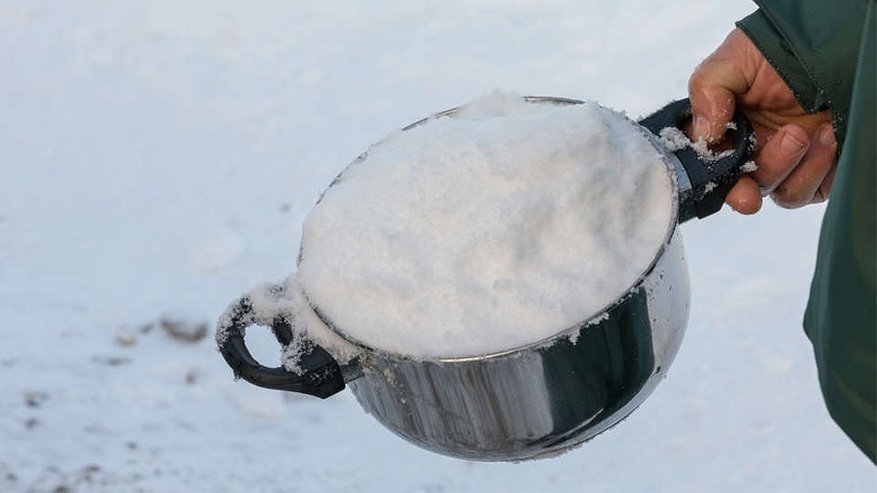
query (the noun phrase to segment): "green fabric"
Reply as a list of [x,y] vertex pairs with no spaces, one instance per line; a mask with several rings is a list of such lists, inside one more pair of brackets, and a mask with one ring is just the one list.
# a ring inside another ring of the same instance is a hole
[[877,464],[877,424],[875,365],[875,252],[875,203],[877,144],[875,85],[875,10],[873,2],[868,14],[849,118],[849,133],[843,149],[820,237],[818,261],[805,320],[805,329],[813,342],[823,394],[832,416],[857,445]]
[[850,102],[865,12],[869,2],[865,0],[755,0],[760,9],[737,24],[751,39],[788,84],[804,109],[812,113],[831,108],[837,139],[841,144],[845,139]]
[[875,28],[875,1],[764,0],[756,2],[762,9],[738,23],[791,87],[804,108],[811,112],[830,107],[839,140],[843,137],[837,172],[823,221],[817,263],[804,322],[805,330],[813,344],[822,392],[831,416],[860,449],[877,465],[877,398],[877,348],[875,342],[877,320],[875,284],[875,201],[877,154],[875,83]]

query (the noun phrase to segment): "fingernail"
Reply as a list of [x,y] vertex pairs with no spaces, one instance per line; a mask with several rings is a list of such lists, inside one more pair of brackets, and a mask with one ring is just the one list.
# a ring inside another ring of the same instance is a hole
[[710,131],[710,126],[709,122],[706,117],[700,116],[696,116],[694,122],[694,134],[695,140],[704,139],[708,139]]
[[822,128],[819,135],[819,139],[820,143],[827,146],[834,145],[836,142],[834,131],[830,124],[825,124]]
[[803,151],[807,144],[806,142],[801,140],[790,132],[785,131],[780,142],[780,147],[786,154],[797,154]]

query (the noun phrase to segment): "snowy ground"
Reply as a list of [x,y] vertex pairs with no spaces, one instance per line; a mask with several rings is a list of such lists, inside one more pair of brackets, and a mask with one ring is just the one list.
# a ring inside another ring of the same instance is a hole
[[[556,1],[260,2],[256,5],[233,1],[69,2],[1,0],[0,5],[0,399],[0,492],[57,491],[146,492],[327,491],[498,492],[583,490],[599,492],[769,492],[874,491],[877,472],[828,418],[819,394],[809,345],[800,328],[822,207],[790,212],[771,207],[753,219],[727,212],[684,228],[692,278],[693,308],[687,339],[667,380],[627,422],[579,449],[559,458],[515,465],[471,463],[429,454],[396,438],[361,411],[349,391],[325,401],[270,392],[234,382],[209,337],[192,344],[168,335],[161,318],[211,324],[230,299],[259,281],[281,278],[293,268],[301,221],[322,188],[347,161],[392,129],[496,88],[528,93],[595,99],[637,117],[684,93],[688,72],[752,6],[743,1],[639,2]],[[263,333],[250,339],[263,359],[276,358],[276,348]]]

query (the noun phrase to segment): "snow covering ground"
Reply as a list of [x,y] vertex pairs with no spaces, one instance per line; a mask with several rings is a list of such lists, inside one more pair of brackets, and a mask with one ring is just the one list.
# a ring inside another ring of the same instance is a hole
[[[769,205],[757,218],[743,218],[729,212],[684,227],[692,277],[693,307],[687,338],[667,380],[628,421],[581,448],[559,458],[519,464],[470,463],[427,453],[398,439],[361,411],[349,391],[325,401],[261,390],[233,379],[209,336],[191,343],[234,297],[257,282],[280,278],[293,269],[301,222],[322,189],[346,162],[391,130],[494,89],[596,100],[637,117],[684,93],[688,73],[752,7],[748,2],[531,1],[285,2],[140,2],[1,0],[0,9],[0,351],[0,492],[171,492],[301,491],[526,492],[581,490],[600,492],[769,492],[874,491],[877,472],[830,420],[821,401],[809,345],[800,328],[822,207],[788,212]],[[277,359],[277,348],[265,333],[249,337],[263,360]]]

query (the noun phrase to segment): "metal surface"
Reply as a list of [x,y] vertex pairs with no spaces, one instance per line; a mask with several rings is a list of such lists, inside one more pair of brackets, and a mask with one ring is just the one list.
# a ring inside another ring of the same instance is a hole
[[[641,129],[661,153],[674,181],[674,212],[667,228],[665,243],[628,293],[619,297],[588,322],[528,346],[487,356],[419,361],[368,348],[356,365],[362,373],[347,382],[363,408],[394,433],[424,448],[446,455],[485,461],[523,460],[561,452],[584,442],[620,422],[650,395],[675,357],[683,337],[689,314],[689,284],[680,231],[676,228],[678,204],[690,194],[691,187],[683,165],[659,143],[651,132]],[[562,98],[530,97],[529,102],[567,105],[581,102]],[[408,125],[407,130],[435,118],[453,117],[458,107]],[[344,330],[333,329],[344,337]]]
[[579,328],[574,343],[565,335],[538,349],[514,352],[494,357],[452,362],[407,360],[369,351],[360,361],[362,377],[348,383],[363,408],[396,434],[424,448],[447,455],[476,460],[522,460],[559,452],[582,443],[621,421],[650,395],[672,362],[682,341],[689,314],[689,285],[680,232],[676,231],[650,275],[622,302],[618,304],[599,322]]
[[[673,215],[667,226],[664,242],[640,277],[597,315],[546,340],[499,353],[472,357],[417,361],[352,342],[363,350],[357,359],[339,369],[363,408],[394,433],[421,447],[451,456],[484,461],[522,460],[555,454],[576,446],[620,422],[650,395],[673,361],[683,337],[689,314],[689,280],[677,219],[679,203],[691,193],[687,174],[675,157],[658,144],[674,186]],[[537,97],[527,99],[534,103],[577,104],[576,100]],[[434,118],[453,116],[457,107],[412,124],[406,130]],[[233,369],[240,358],[219,345]],[[340,336],[346,334],[321,317]],[[642,132],[656,143],[654,136],[642,127]],[[241,334],[245,327],[231,327]],[[233,320],[233,313],[221,320]]]

